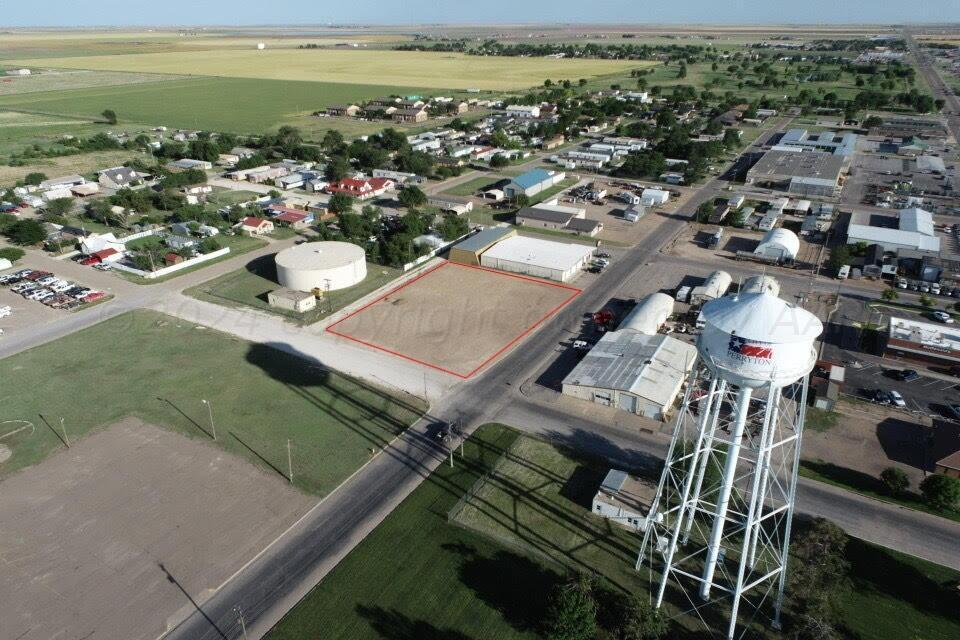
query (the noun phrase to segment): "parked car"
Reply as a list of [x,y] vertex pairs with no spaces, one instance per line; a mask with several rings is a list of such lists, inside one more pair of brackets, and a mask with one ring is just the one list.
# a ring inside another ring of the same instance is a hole
[[931,315],[934,319],[938,321],[943,323],[950,324],[954,323],[954,319],[948,313],[941,311],[934,311]]
[[947,408],[947,413],[952,417],[956,419],[960,419],[960,404],[950,404]]
[[98,291],[94,291],[83,297],[83,302],[93,302],[101,299],[105,297],[105,293]]
[[100,271],[110,271],[111,269],[111,265],[107,263],[98,263],[100,264],[95,264],[94,263],[93,268]]
[[69,289],[73,286],[70,282],[58,279],[57,281],[48,285],[50,289],[57,293],[61,293]]
[[919,291],[923,293],[929,293],[930,291],[930,287],[928,283],[920,283],[919,287]]
[[906,403],[900,393],[896,391],[889,391],[887,394],[890,404],[891,404],[899,408],[906,408]]
[[899,278],[896,282],[896,287],[900,289],[907,289],[908,285],[907,280],[903,278]]
[[919,379],[920,377],[919,373],[915,370],[909,369],[904,369],[894,373],[894,377],[898,380],[906,382],[910,382]]

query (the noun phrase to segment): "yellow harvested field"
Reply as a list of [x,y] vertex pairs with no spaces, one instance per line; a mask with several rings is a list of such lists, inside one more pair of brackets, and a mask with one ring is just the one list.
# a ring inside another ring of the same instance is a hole
[[74,174],[88,174],[100,169],[119,165],[135,159],[149,162],[152,157],[137,151],[120,150],[88,153],[32,160],[30,164],[23,166],[0,166],[0,183],[8,183],[23,179],[27,174],[37,171],[43,172],[52,177]]
[[473,88],[495,90],[519,89],[540,85],[546,79],[556,80],[590,78],[654,64],[634,61],[470,56],[466,54],[372,50],[294,49],[268,49],[263,51],[222,49],[197,52],[177,52],[15,60],[7,64],[45,67],[229,77],[292,80],[455,89]]

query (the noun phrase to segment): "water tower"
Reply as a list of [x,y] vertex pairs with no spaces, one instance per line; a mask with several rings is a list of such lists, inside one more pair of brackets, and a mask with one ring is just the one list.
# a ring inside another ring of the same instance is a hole
[[[702,621],[704,612],[729,611],[729,620],[724,620],[727,638],[741,637],[751,624],[768,623],[779,629],[807,394],[807,377],[816,360],[814,341],[822,331],[822,323],[812,314],[777,297],[775,287],[765,279],[756,279],[739,294],[710,301],[702,308],[706,325],[698,340],[698,359],[691,373],[655,497],[651,505],[637,567],[649,562],[656,607],[662,604],[666,595],[685,610],[696,610]],[[706,625],[716,627],[715,617]]]

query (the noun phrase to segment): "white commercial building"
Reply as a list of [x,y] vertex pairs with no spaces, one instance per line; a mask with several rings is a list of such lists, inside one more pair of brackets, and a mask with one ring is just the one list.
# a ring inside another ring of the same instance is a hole
[[564,394],[606,406],[610,406],[656,420],[667,421],[688,373],[696,360],[697,352],[694,346],[662,334],[651,335],[628,329],[620,329],[605,334],[563,381],[562,386]]
[[640,204],[648,207],[661,205],[669,202],[670,194],[668,191],[648,188],[643,190],[641,194],[641,200]]
[[278,280],[282,286],[291,289],[308,292],[318,287],[321,291],[343,289],[359,283],[366,277],[366,261],[364,249],[348,242],[323,241],[325,242],[309,242],[288,248],[278,253],[275,258]]
[[531,106],[523,105],[507,105],[506,110],[508,115],[521,118],[539,118],[541,113],[540,107],[536,105]]
[[732,283],[732,278],[729,273],[718,269],[709,275],[703,285],[694,288],[691,293],[690,304],[694,305],[699,304],[722,297],[727,291]]
[[563,282],[569,281],[576,277],[593,255],[593,247],[589,245],[565,243],[522,236],[514,236],[499,242],[481,255],[481,266]]
[[674,311],[674,299],[670,296],[659,292],[650,295],[645,298],[625,316],[618,327],[620,331],[629,330],[649,335],[655,335]]
[[[847,231],[847,244],[856,244],[862,242],[881,245],[885,251],[893,252],[903,249],[940,252],[941,239],[936,236],[932,214],[924,209],[914,207],[900,211],[898,218],[856,212],[852,214]],[[883,224],[874,225],[869,222],[882,222]]]
[[754,249],[754,254],[767,258],[771,258],[781,261],[790,261],[795,260],[800,248],[799,240],[795,233],[789,230],[782,228],[776,228],[767,232],[762,239],[759,245]]

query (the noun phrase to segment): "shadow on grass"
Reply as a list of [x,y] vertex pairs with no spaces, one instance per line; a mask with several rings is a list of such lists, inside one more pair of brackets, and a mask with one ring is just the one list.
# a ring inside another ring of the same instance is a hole
[[877,478],[865,473],[852,469],[821,461],[802,460],[801,467],[813,472],[829,481],[849,487],[855,491],[882,494],[886,493],[884,484]]
[[559,574],[524,556],[505,550],[500,550],[488,556],[480,553],[469,544],[444,544],[443,550],[460,554],[459,578],[461,582],[471,590],[477,598],[500,613],[509,624],[520,631],[541,631],[547,608],[550,590],[562,578]]
[[957,592],[957,578],[940,583],[883,549],[851,537],[847,545],[846,556],[850,564],[850,574],[853,578],[854,586],[858,591],[871,590],[901,601],[929,615],[934,615],[955,621],[960,607],[960,596]]
[[384,640],[472,640],[472,638],[458,631],[449,629],[442,629],[424,620],[415,620],[394,609],[387,609],[377,606],[369,606],[358,605],[356,611],[362,618],[366,619],[374,631]]

